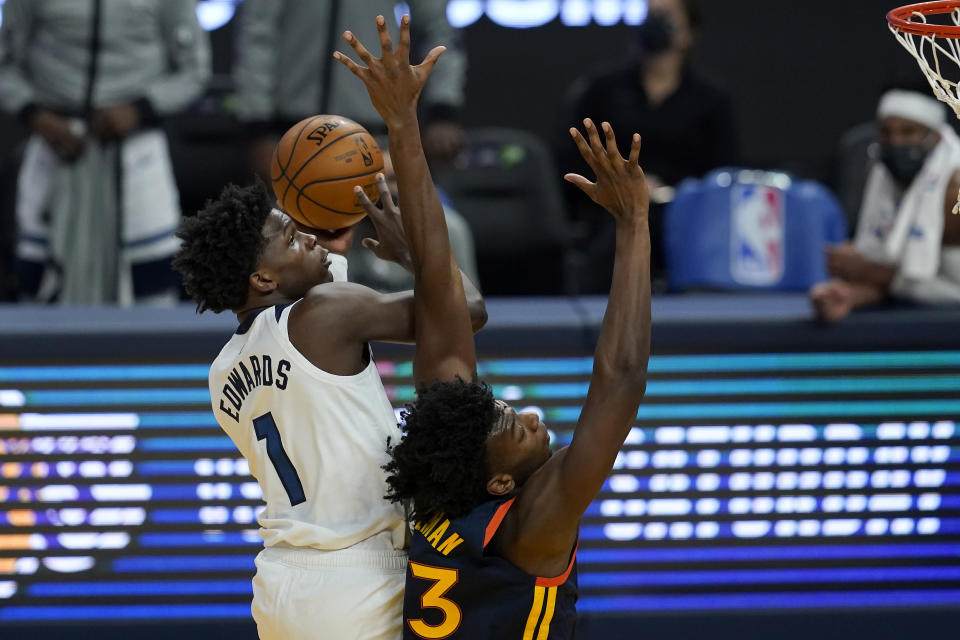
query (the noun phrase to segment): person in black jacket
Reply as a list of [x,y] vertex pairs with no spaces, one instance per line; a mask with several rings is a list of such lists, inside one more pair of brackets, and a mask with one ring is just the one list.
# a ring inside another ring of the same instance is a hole
[[[637,132],[643,137],[645,170],[653,202],[662,202],[670,196],[670,188],[688,177],[699,177],[715,167],[734,165],[738,162],[738,139],[732,102],[723,90],[695,71],[688,63],[700,24],[700,11],[694,0],[650,0],[648,18],[634,31],[627,60],[614,66],[602,65],[603,71],[577,79],[568,92],[564,122],[578,122],[587,116],[599,121],[608,121],[617,132]],[[586,217],[589,225],[601,225],[588,231],[587,263],[581,271],[580,284],[584,292],[605,291],[612,264],[612,228],[608,220]],[[653,207],[650,215],[654,278],[663,267],[659,233],[662,212]],[[590,204],[575,190],[568,190],[569,209],[576,219]],[[559,147],[561,165],[582,167],[582,161],[568,150],[568,141],[564,139]],[[620,147],[629,147],[629,139],[621,135]]]

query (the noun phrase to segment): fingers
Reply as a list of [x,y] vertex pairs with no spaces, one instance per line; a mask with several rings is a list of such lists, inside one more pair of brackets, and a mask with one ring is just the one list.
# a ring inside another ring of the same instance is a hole
[[608,158],[612,163],[616,161],[622,161],[622,157],[618,149],[615,135],[611,126],[608,122],[604,122],[600,125],[605,135],[606,149]]
[[379,241],[369,237],[361,240],[362,246],[376,254],[377,250],[379,249],[380,245]]
[[362,188],[359,185],[354,187],[354,192],[358,201],[363,208],[373,219],[380,211],[375,204],[371,201]]
[[380,204],[383,210],[395,210],[392,196],[384,174],[379,172],[376,176],[377,187],[380,197]]
[[596,127],[590,117],[583,120],[586,131],[590,147],[593,154],[598,160],[606,155],[603,147]]
[[594,172],[595,174],[599,173],[596,160],[590,146],[578,129],[571,127],[569,131],[583,159]]
[[638,165],[639,156],[641,145],[641,136],[635,132],[632,137],[632,142],[629,157],[629,164],[631,168]]
[[370,65],[374,58],[366,48],[356,37],[351,31],[345,31],[343,35],[344,38],[347,42],[354,50],[365,64]]
[[361,73],[363,69],[347,56],[338,51],[334,51],[333,56],[334,58],[345,66],[356,76],[362,78]]
[[588,195],[596,185],[584,177],[578,174],[569,173],[564,175],[564,180],[573,184],[579,188]]
[[408,14],[404,14],[401,19],[399,40],[399,44],[396,53],[399,58],[404,61],[408,61],[411,41],[410,36],[410,17]]
[[423,80],[425,81],[430,74],[438,59],[446,50],[446,46],[437,46],[428,53],[421,64],[416,68],[421,69],[425,72]]
[[387,54],[393,54],[393,44],[386,23],[384,16],[378,15],[376,19],[377,30],[381,48],[381,57]]

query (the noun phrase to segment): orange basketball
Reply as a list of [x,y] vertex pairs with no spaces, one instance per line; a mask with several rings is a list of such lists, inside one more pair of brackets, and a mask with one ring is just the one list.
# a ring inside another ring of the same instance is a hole
[[371,135],[358,123],[338,115],[316,115],[301,121],[289,129],[278,143],[271,162],[271,175],[273,190],[280,208],[294,219],[310,227],[321,229],[337,229],[353,225],[366,215],[354,191],[355,186],[360,185],[369,199],[376,203],[380,199],[375,175],[383,170],[383,159],[381,151]]

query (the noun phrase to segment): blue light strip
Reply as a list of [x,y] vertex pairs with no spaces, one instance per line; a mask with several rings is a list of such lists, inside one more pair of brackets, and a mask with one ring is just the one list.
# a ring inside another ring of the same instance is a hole
[[636,571],[598,572],[585,572],[578,577],[579,587],[586,588],[703,585],[784,584],[809,583],[892,582],[960,580],[960,567],[873,567],[867,568],[768,569],[752,570],[640,572]]
[[139,429],[163,428],[208,427],[220,428],[211,411],[201,411],[199,412],[162,412],[140,413]]
[[716,593],[689,595],[582,596],[577,604],[578,611],[632,611],[707,610],[734,609],[768,609],[837,608],[861,607],[876,608],[944,606],[960,604],[960,590],[872,591],[824,591],[811,592],[753,593]]
[[648,372],[656,374],[703,371],[707,372],[823,370],[850,369],[917,368],[952,367],[960,366],[960,351],[921,351],[916,352],[817,353],[803,354],[762,354],[651,356]]
[[[722,380],[711,379],[691,380],[651,380],[647,383],[645,397],[732,395],[766,395],[844,393],[892,393],[954,391],[960,388],[960,376],[927,376],[905,377],[835,378],[785,378],[781,379],[757,378]],[[571,382],[567,383],[540,383],[521,387],[525,397],[539,399],[574,398],[585,398],[589,387],[589,382]],[[495,385],[494,393],[501,396],[506,385]]]
[[825,560],[907,558],[950,558],[960,560],[960,542],[909,543],[905,542],[897,544],[834,545],[828,544],[732,547],[653,548],[647,547],[607,549],[579,549],[577,553],[578,560],[581,564],[611,564],[681,562],[757,562],[818,559]]
[[[613,491],[610,479],[605,480],[602,491],[610,493],[602,497],[621,499],[629,498],[637,493],[650,491],[651,475],[635,475],[636,482],[635,487],[630,493],[618,492]],[[828,490],[832,493],[839,492],[844,494],[853,493],[875,492],[884,493],[897,493],[916,486],[912,481],[903,487],[894,489],[880,489],[868,486],[853,488],[844,486],[828,489],[820,485],[808,491],[812,492]],[[949,471],[944,474],[943,483],[935,487],[923,487],[932,491],[941,490],[945,487],[953,487],[960,486],[960,472]],[[718,483],[716,487],[701,493],[708,495],[718,490],[737,490],[731,488],[730,483],[731,475],[718,475]],[[691,488],[682,492],[659,492],[661,497],[668,499],[683,498],[686,493],[698,491],[693,484],[691,475]],[[752,468],[741,468],[743,473],[754,475],[760,473],[774,473],[767,468],[759,467]],[[775,486],[768,489],[749,489],[753,491],[763,491],[775,494],[777,490]],[[671,469],[655,469],[656,473],[669,473]],[[618,469],[617,475],[634,475],[633,473],[624,473]]]
[[[772,525],[765,534],[747,537],[737,536],[734,532],[733,522],[729,521],[718,522],[718,529],[715,535],[708,539],[727,539],[748,540],[771,539],[794,539],[807,537],[797,534],[786,536],[777,535]],[[857,530],[838,536],[828,536],[819,532],[815,537],[822,540],[835,538],[846,539],[868,539],[876,537],[866,532],[866,520],[880,515],[872,513],[855,517],[859,514],[838,514],[838,519],[852,519],[861,520]],[[938,517],[939,525],[935,535],[942,536],[960,534],[960,518],[948,518]],[[580,532],[580,538],[584,540],[609,540],[603,529],[603,525],[581,525]],[[764,519],[744,518],[745,521],[751,521],[766,520],[770,522],[778,520],[798,520],[809,519],[824,520],[823,516],[815,518],[810,518],[805,514],[777,514]],[[641,535],[636,539],[644,539]],[[888,518],[892,514],[886,514]]]
[[[882,393],[909,393],[953,391],[960,388],[960,376],[929,375],[912,377],[816,378],[788,378],[780,379],[756,378],[721,380],[711,379],[685,380],[648,380],[645,398],[688,396],[784,395],[789,394],[855,393],[861,394]],[[545,382],[526,385],[501,384],[493,385],[493,393],[498,397],[516,396],[519,389],[519,398],[534,401],[550,399],[581,400],[586,397],[590,381],[576,382]],[[411,401],[414,397],[414,385],[385,385],[389,398],[398,401]]]
[[[762,515],[772,518],[803,519],[895,517],[900,516],[901,511],[872,511],[866,505],[858,511],[836,510],[828,511],[824,509],[825,496],[811,496],[814,506],[809,510],[778,511],[775,502],[771,507],[771,511]],[[681,517],[694,518],[698,520],[713,517],[719,514],[726,515],[731,514],[730,507],[731,500],[741,497],[727,498],[716,498],[716,511],[705,515],[696,511],[696,502],[701,498],[689,498],[685,493],[669,497],[641,498],[647,500],[684,500],[690,502],[690,512],[686,514],[676,514]],[[604,493],[600,498],[593,501],[584,513],[584,517],[605,518],[610,517],[602,513],[601,503],[608,500],[623,501],[632,499],[624,494]],[[929,515],[934,516],[939,512],[960,508],[960,494],[948,495],[939,494],[939,502],[936,511],[928,511]],[[888,491],[868,487],[861,490],[846,489],[839,493],[831,493],[831,497],[839,496],[845,498],[854,492],[868,499],[874,495],[882,495]],[[906,510],[920,510],[922,505],[920,495],[910,496]],[[778,497],[777,489],[772,489],[767,497],[776,501]],[[819,493],[824,489],[816,489],[810,493]],[[913,490],[912,486],[903,490]]]
[[[786,371],[905,368],[949,368],[960,367],[960,351],[914,352],[821,353],[799,354],[761,354],[658,356],[650,356],[648,371],[651,375],[698,372],[715,373],[753,371]],[[590,375],[592,371],[592,359],[588,357],[579,358],[487,360],[479,365],[479,375],[517,376],[548,375]],[[411,375],[407,368],[397,365],[395,376]]]
[[25,621],[32,622],[44,620],[128,620],[141,619],[154,621],[158,620],[187,619],[231,619],[235,618],[248,619],[250,615],[250,603],[207,603],[187,604],[162,603],[131,605],[120,604],[112,605],[30,606],[11,606],[0,608],[0,621]]
[[[846,369],[919,368],[960,367],[960,351],[915,352],[820,353],[800,354],[739,354],[729,355],[651,356],[648,370],[651,374],[702,372],[827,370]],[[206,382],[209,370],[206,364],[191,365],[47,366],[0,367],[0,382],[99,381],[149,381],[194,380]],[[573,358],[503,359],[486,360],[480,363],[480,375],[589,375],[592,371],[592,357]],[[407,377],[412,376],[412,364],[407,361],[401,362],[383,361],[391,367],[388,376]]]
[[26,406],[84,406],[131,405],[210,404],[210,396],[206,387],[191,388],[129,389],[99,389],[41,390],[25,391]]
[[222,595],[252,595],[252,583],[248,580],[207,580],[203,581],[167,581],[93,582],[39,583],[29,585],[27,592],[30,596],[43,597],[88,597],[111,596]]
[[222,436],[196,437],[139,438],[137,445],[137,450],[145,452],[160,452],[183,451],[206,452],[214,451],[231,452],[236,453],[236,447],[227,435]]
[[[141,547],[148,548],[202,547],[217,546],[262,546],[263,542],[259,535],[247,535],[237,532],[206,533],[198,532],[184,532],[182,533],[145,533],[138,536],[138,541]],[[164,523],[199,522],[196,511],[185,513],[192,514],[192,519],[185,519],[181,520],[150,517],[153,522]],[[151,515],[155,515],[158,511],[154,511]]]
[[[822,461],[816,464],[803,464],[799,462],[792,464],[781,464],[774,460],[767,464],[731,465],[729,451],[721,451],[717,462],[707,466],[698,463],[695,451],[690,453],[687,460],[682,466],[658,467],[649,462],[642,468],[625,467],[616,469],[613,473],[660,473],[681,469],[693,471],[697,473],[711,473],[719,471],[726,473],[742,472],[755,473],[773,470],[803,472],[813,467],[825,466],[836,468],[862,467],[866,465],[891,464],[887,462],[878,462],[876,459],[879,446],[866,447],[870,452],[863,461],[853,465],[848,462],[837,464],[828,464]],[[932,464],[941,466],[960,463],[960,447],[951,447],[947,457]],[[805,448],[818,448],[825,449],[830,445],[821,440],[802,442]],[[760,448],[765,444],[771,444],[791,448],[789,444],[799,444],[779,441],[770,443],[749,443],[751,450]],[[638,445],[628,445],[629,448],[651,448],[647,443]],[[689,444],[676,444],[673,448],[685,449]],[[921,464],[904,460],[903,465],[911,466]],[[932,444],[918,446],[936,446]],[[563,443],[559,435],[558,440]],[[571,438],[567,438],[567,445]],[[858,445],[863,442],[858,440]],[[665,447],[671,445],[660,445]]]
[[127,556],[118,558],[113,561],[112,570],[118,573],[161,573],[184,572],[205,572],[214,571],[221,572],[236,571],[247,572],[251,577],[256,568],[254,562],[254,553],[239,555],[202,555],[168,556],[163,555],[153,556]]
[[191,460],[178,460],[174,461],[162,460],[155,461],[137,461],[135,464],[137,475],[146,477],[151,476],[190,475],[196,475],[195,468],[195,461]]
[[[198,484],[181,484],[177,485],[169,484],[158,484],[151,485],[152,491],[151,500],[198,500]],[[240,491],[235,487],[230,487],[233,490]]]
[[102,366],[47,366],[0,367],[0,382],[36,382],[121,381],[125,382],[136,381],[196,380],[206,382],[209,371],[209,365],[170,365],[132,366],[124,365]]
[[[199,517],[197,509],[155,509],[149,511],[148,517],[151,522],[162,524],[200,523]],[[202,534],[190,534],[198,537]]]

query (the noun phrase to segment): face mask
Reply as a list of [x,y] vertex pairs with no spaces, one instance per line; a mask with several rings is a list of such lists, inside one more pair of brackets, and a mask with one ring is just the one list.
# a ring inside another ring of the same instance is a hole
[[650,12],[645,21],[636,28],[635,35],[637,44],[642,56],[659,54],[669,49],[673,42],[674,34],[674,26],[665,14],[658,12]]
[[880,160],[887,168],[896,181],[903,186],[911,184],[921,170],[930,151],[925,144],[903,145],[880,144]]

